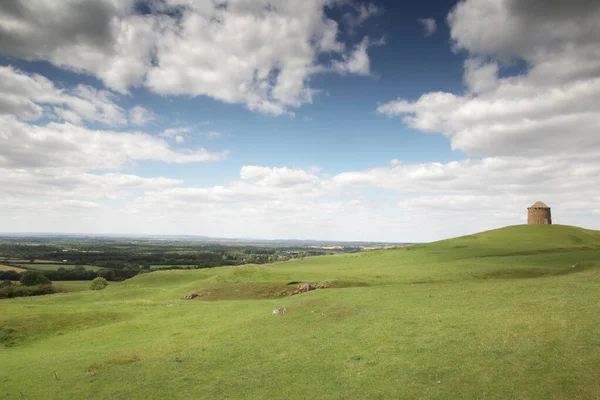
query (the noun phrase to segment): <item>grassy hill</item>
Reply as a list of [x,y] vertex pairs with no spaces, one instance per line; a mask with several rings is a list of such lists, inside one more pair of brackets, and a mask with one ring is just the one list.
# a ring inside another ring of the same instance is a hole
[[[0,398],[197,399],[326,399],[487,398],[534,399],[543,398],[594,399],[600,397],[597,367],[600,363],[600,233],[574,227],[556,226],[517,226],[409,248],[303,259],[262,266],[231,267],[188,271],[158,271],[136,277],[98,292],[86,291],[31,298],[0,301]],[[327,280],[333,287],[293,296],[279,296],[295,282],[317,282]],[[188,302],[181,297],[194,291],[202,295]],[[286,307],[288,312],[279,316],[271,313],[275,307]]]

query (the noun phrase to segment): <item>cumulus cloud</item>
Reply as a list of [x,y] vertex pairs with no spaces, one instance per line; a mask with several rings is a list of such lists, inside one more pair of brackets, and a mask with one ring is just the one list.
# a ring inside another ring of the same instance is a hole
[[142,126],[155,119],[155,114],[141,106],[134,106],[129,112],[129,120],[133,125]]
[[33,125],[19,121],[12,117],[0,117],[0,166],[18,168],[79,166],[89,169],[118,169],[129,163],[139,161],[159,161],[169,163],[180,163],[218,161],[226,157],[227,152],[212,153],[205,149],[175,151],[163,140],[143,132],[118,132],[103,130],[94,130],[66,123],[48,123],[44,125]]
[[[587,217],[600,199],[600,191],[594,183],[600,170],[600,159],[533,159],[525,157],[497,157],[478,160],[455,161],[447,163],[423,163],[401,164],[358,171],[343,172],[332,176],[313,169],[300,169],[249,165],[241,168],[239,178],[223,185],[200,187],[173,187],[147,191],[128,205],[129,212],[141,215],[160,215],[161,223],[167,225],[168,218],[178,220],[192,232],[192,225],[201,221],[210,234],[270,237],[303,237],[338,239],[403,240],[428,240],[526,222],[526,207],[541,199],[553,207],[557,223],[578,224],[592,228],[599,227]],[[239,223],[221,230],[223,225],[233,218]],[[380,190],[386,190],[386,197],[373,196]]]
[[[600,140],[596,133],[600,125],[600,53],[597,48],[600,38],[600,2],[576,1],[566,7],[555,2],[539,11],[540,3],[533,0],[516,1],[510,0],[461,1],[448,16],[454,49],[466,51],[468,56],[465,66],[466,93],[462,95],[442,92],[426,93],[415,101],[399,99],[380,105],[378,111],[389,116],[401,116],[407,125],[427,133],[442,133],[451,140],[453,148],[475,155],[492,156],[505,155],[590,154],[600,150]],[[528,66],[523,72],[507,76],[499,75],[511,60],[523,60]]]
[[334,70],[342,74],[348,73],[362,75],[370,75],[370,60],[367,51],[369,44],[368,38],[366,38],[350,53],[343,56],[341,60],[334,61],[333,66]]
[[[148,3],[150,13],[138,14],[134,1],[99,0],[94,2],[73,0],[67,2],[11,0],[0,5],[0,53],[32,60],[48,60],[56,65],[96,76],[110,89],[126,93],[131,87],[144,85],[155,92],[165,95],[206,96],[228,103],[242,103],[250,110],[274,115],[291,114],[293,109],[311,101],[316,90],[307,85],[311,76],[333,68],[317,60],[343,58],[349,67],[332,69],[340,72],[364,74],[369,71],[365,44],[351,46],[338,40],[340,29],[337,22],[327,17],[325,7],[339,7],[344,2],[331,2],[326,0],[282,1],[273,4],[257,1],[230,1],[225,8],[219,2],[185,2],[174,0]],[[377,6],[369,4],[357,7],[353,24],[357,25],[378,12]],[[69,24],[64,24],[64,15],[69,15]]]
[[9,66],[0,66],[0,115],[13,115],[26,120],[36,120],[41,118],[45,113],[75,124],[81,124],[85,121],[92,122],[98,122],[109,125],[121,125],[126,124],[127,120],[124,109],[115,103],[115,97],[112,93],[105,90],[99,90],[87,85],[78,85],[74,88],[69,90],[56,87],[53,82],[38,74],[28,74]]
[[360,4],[353,2],[347,3],[350,7],[350,11],[345,13],[343,19],[344,23],[348,25],[352,29],[357,27],[361,25],[370,18],[377,15],[382,13],[382,9],[374,4],[372,3],[364,4]]
[[437,28],[437,24],[434,18],[419,18],[418,21],[423,27],[425,36],[430,36],[434,34],[436,32]]
[[[592,182],[600,164],[600,139],[597,134],[600,124],[600,54],[597,49],[600,38],[600,3],[583,0],[573,2],[525,0],[468,0],[459,2],[448,16],[453,49],[466,55],[464,70],[465,91],[461,94],[442,92],[425,93],[415,100],[400,98],[378,106],[378,112],[391,117],[399,116],[405,124],[424,133],[445,135],[451,142],[452,148],[480,158],[441,164],[401,165],[338,175],[337,180],[357,187],[373,185],[389,190],[401,190],[403,195],[396,205],[411,215],[412,220],[444,227],[438,233],[451,236],[456,230],[452,227],[463,215],[471,230],[490,228],[494,220],[498,226],[524,222],[524,206],[541,199],[552,205],[561,222],[598,228],[597,222],[590,218],[600,197]],[[520,62],[525,68],[514,68]]]

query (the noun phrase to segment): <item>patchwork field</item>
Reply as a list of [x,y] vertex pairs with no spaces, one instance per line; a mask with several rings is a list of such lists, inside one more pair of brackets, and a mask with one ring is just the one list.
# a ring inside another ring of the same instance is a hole
[[18,267],[17,267],[5,265],[0,264],[0,271],[11,271],[22,272],[26,270]]
[[[33,269],[43,271],[55,271],[61,268],[72,269],[76,266],[73,264],[51,263],[18,263],[19,266],[24,269]],[[87,270],[96,271],[107,268],[96,266],[84,265],[83,267]]]
[[[600,382],[597,378],[600,355],[600,233],[573,227],[553,226],[516,226],[456,239],[412,247],[344,255],[314,257],[267,265],[151,272],[98,291],[85,290],[40,297],[4,300],[0,302],[0,398],[59,399],[418,399],[599,399]],[[281,296],[299,283],[328,281],[332,287],[292,296]],[[286,307],[286,314],[272,315],[273,308]],[[193,300],[181,300],[189,293],[200,295]]]

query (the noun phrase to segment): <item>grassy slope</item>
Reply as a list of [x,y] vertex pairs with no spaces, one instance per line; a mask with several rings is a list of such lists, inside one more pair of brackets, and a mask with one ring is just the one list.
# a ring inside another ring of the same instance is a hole
[[[176,399],[257,399],[434,398],[599,398],[600,390],[596,367],[600,364],[600,234],[566,226],[519,226],[411,248],[296,260],[270,265],[187,271],[169,271],[148,273],[98,292],[91,291],[0,301],[0,376],[0,396],[35,398]],[[314,281],[333,280],[335,288],[289,297],[270,297],[292,281]],[[198,290],[205,296],[191,301],[180,300],[183,295]],[[271,316],[272,308],[286,306],[288,314]]]

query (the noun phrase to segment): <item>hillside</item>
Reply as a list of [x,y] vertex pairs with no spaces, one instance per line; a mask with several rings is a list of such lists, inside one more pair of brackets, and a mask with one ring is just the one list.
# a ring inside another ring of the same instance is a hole
[[551,251],[588,248],[600,248],[600,231],[589,230],[573,226],[557,225],[517,225],[433,243],[425,245],[428,249],[450,249],[467,248],[490,255],[503,254],[509,254],[519,252],[531,252],[553,250]]
[[[600,317],[596,307],[600,300],[600,233],[579,228],[555,225],[551,226],[515,226],[464,237],[406,248],[302,259],[261,266],[254,265],[189,271],[155,271],[96,292],[88,291],[0,301],[0,349],[2,353],[0,395],[15,398],[190,399],[304,399],[308,396],[323,399],[368,398],[380,399],[421,398],[599,398],[600,390],[596,367],[600,364]],[[333,287],[293,296],[280,296],[294,282],[314,282],[329,281]],[[286,307],[288,312],[279,316],[271,313],[276,307]],[[194,300],[181,300],[189,292],[202,295]]]

